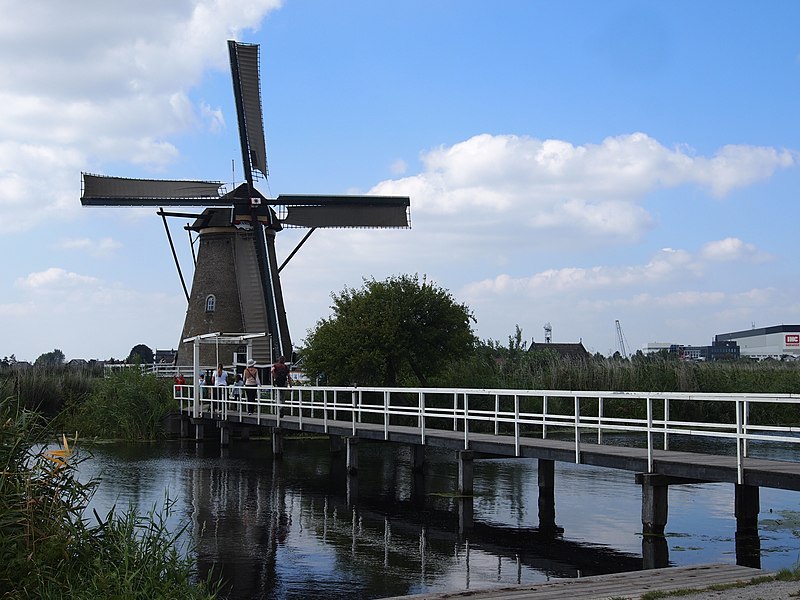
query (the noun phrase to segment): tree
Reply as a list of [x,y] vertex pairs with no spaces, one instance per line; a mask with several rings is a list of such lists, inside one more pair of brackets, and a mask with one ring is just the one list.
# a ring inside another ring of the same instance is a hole
[[63,365],[65,361],[65,354],[59,349],[54,349],[52,352],[44,353],[37,358],[34,364],[38,367],[54,367]]
[[323,376],[326,383],[334,385],[396,385],[402,381],[415,381],[425,387],[429,378],[440,372],[449,362],[463,357],[473,350],[476,340],[471,327],[475,319],[466,305],[457,303],[449,292],[418,276],[400,275],[381,281],[365,278],[362,289],[346,288],[339,294],[333,294],[332,316],[321,320],[309,331],[303,356],[303,363],[306,374],[313,378]]
[[134,363],[149,364],[153,362],[154,358],[153,350],[143,344],[138,344],[132,348],[127,360],[128,363]]

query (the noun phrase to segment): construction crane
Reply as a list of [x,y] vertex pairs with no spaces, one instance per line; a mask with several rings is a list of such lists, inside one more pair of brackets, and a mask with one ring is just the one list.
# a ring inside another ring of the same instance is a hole
[[629,347],[627,343],[621,327],[620,321],[617,319],[615,323],[617,335],[618,348],[622,358],[627,359],[629,358],[629,354],[628,349]]

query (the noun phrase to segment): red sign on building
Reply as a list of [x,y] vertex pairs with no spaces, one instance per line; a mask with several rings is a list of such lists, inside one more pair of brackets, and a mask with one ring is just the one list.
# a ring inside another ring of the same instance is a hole
[[785,334],[785,346],[800,346],[800,334]]

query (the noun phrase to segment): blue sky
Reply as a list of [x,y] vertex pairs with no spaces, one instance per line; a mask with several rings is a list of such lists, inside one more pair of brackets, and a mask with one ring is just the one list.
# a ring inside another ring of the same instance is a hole
[[[296,346],[318,319],[329,315],[330,293],[400,273],[425,275],[473,309],[478,337],[505,341],[519,324],[525,338],[542,342],[547,321],[557,342],[582,341],[590,351],[610,354],[617,349],[615,322],[619,318],[630,348],[652,341],[708,345],[716,333],[800,321],[796,258],[800,69],[797,2],[664,2],[410,1],[397,3],[276,0],[88,2],[75,9],[58,2],[16,3],[3,0],[0,43],[0,248],[6,261],[0,305],[0,355],[30,360],[57,347],[69,358],[121,358],[138,342],[157,349],[177,347],[186,306],[160,218],[150,209],[92,209],[80,207],[80,171],[123,176],[242,181],[226,44],[228,38],[261,44],[262,87],[270,178],[258,186],[263,193],[391,193],[411,196],[412,228],[405,231],[317,231],[282,273],[288,318]],[[182,221],[171,222],[184,270],[191,260]],[[304,232],[286,231],[278,237],[279,260],[288,254]]]

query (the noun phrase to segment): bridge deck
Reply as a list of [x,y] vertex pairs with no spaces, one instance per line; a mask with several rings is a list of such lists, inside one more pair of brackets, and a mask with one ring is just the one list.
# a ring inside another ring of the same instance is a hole
[[[668,450],[654,450],[652,472],[688,481],[737,483],[737,457]],[[517,456],[514,437],[469,432],[469,450],[487,457],[516,457],[549,459],[561,462],[576,462],[575,440],[544,439],[532,437],[521,437]],[[422,444],[422,432],[416,427],[367,423],[356,423],[356,431],[354,436],[352,422],[303,416],[301,420],[297,415],[280,417],[280,428],[288,430],[356,437],[364,440],[389,441],[410,444]],[[744,483],[748,485],[800,491],[800,462],[744,458]],[[643,448],[602,445],[580,441],[580,463],[635,472],[648,472],[648,450]],[[424,443],[429,446],[459,450],[464,450],[464,432],[425,428]],[[230,423],[271,427],[278,425],[275,414],[254,415],[230,413],[226,421]],[[221,421],[221,415],[204,413],[201,420],[212,422]]]
[[431,593],[400,597],[385,600],[449,600],[457,598],[468,598],[472,600],[593,600],[603,598],[639,598],[647,592],[667,592],[685,589],[699,589],[715,585],[746,582],[765,573],[761,570],[733,565],[714,564],[666,568],[595,576],[537,584],[447,593]]

